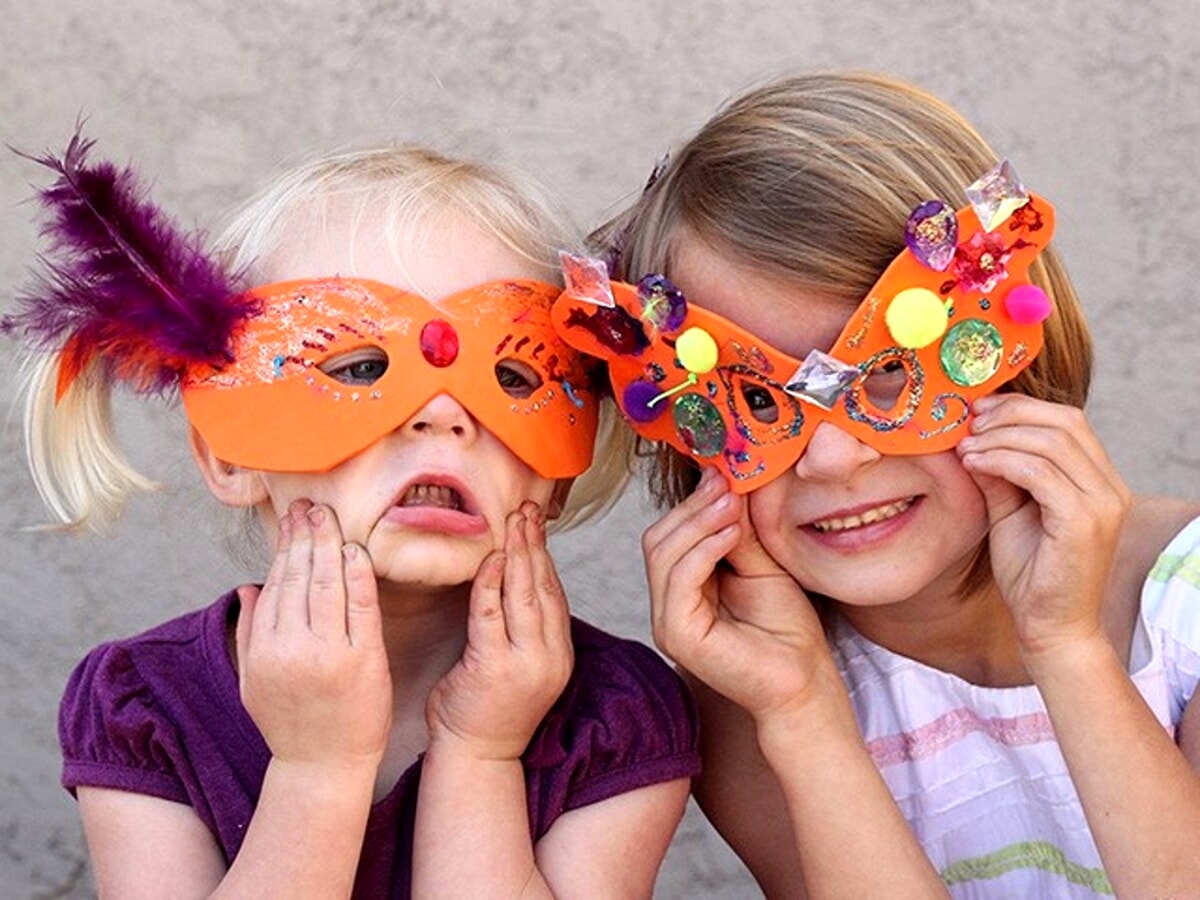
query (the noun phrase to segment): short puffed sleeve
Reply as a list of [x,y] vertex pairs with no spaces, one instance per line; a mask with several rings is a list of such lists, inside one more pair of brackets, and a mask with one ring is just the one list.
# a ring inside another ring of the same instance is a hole
[[73,793],[78,786],[104,787],[147,794],[179,802],[187,802],[187,792],[176,771],[182,749],[175,729],[138,666],[134,654],[129,648],[107,643],[91,651],[74,670],[67,683],[59,713],[59,736],[63,759],[62,784]]
[[643,787],[699,774],[700,767],[695,706],[683,681],[659,655],[641,643],[613,636],[575,619],[571,625],[575,651],[575,668],[567,687],[538,729],[524,757],[531,819],[536,838],[541,838],[561,813]]
[[1200,678],[1200,518],[1184,528],[1163,551],[1147,578],[1142,593],[1139,627],[1135,636],[1132,665],[1135,683],[1163,723],[1172,727],[1179,725],[1184,710],[1195,695]]

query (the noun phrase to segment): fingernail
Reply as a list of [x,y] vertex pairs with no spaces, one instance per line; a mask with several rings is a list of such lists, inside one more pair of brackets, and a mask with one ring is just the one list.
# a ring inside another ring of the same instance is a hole
[[342,551],[343,557],[347,560],[356,560],[359,556],[360,551],[358,545],[354,543],[347,543],[342,546]]
[[323,524],[326,518],[325,510],[321,507],[313,507],[307,514],[309,521],[314,525],[319,525]]

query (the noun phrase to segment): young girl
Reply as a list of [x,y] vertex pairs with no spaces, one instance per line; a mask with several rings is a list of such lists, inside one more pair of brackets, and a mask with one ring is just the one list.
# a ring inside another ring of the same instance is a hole
[[729,104],[666,165],[632,209],[606,229],[620,256],[614,302],[595,307],[564,297],[554,315],[568,341],[607,357],[617,399],[641,435],[669,443],[656,468],[660,497],[678,504],[644,534],[655,638],[697,683],[705,771],[696,788],[700,803],[771,897],[837,896],[1138,897],[1200,897],[1200,703],[1191,703],[1200,673],[1199,521],[1186,526],[1153,564],[1155,555],[1195,509],[1176,502],[1133,502],[1082,414],[1090,372],[1090,344],[1075,295],[1052,249],[1053,209],[1021,186],[961,118],[925,93],[871,76],[813,75],[778,81]]
[[[612,440],[566,502],[573,479],[588,470],[596,435],[598,398],[583,359],[556,338],[546,311],[557,294],[552,251],[565,237],[547,208],[499,171],[407,147],[350,152],[292,170],[246,208],[221,242],[221,266],[138,198],[129,173],[87,163],[88,144],[77,137],[62,159],[43,159],[60,177],[41,197],[51,213],[51,272],[8,325],[48,349],[32,382],[27,424],[35,477],[51,507],[66,521],[91,524],[116,513],[123,495],[142,482],[115,450],[105,410],[115,383],[182,392],[196,463],[218,501],[259,513],[275,551],[264,583],[228,593],[206,608],[89,653],[69,680],[59,717],[66,787],[78,797],[99,895],[112,897],[217,896],[291,897],[648,896],[698,766],[690,701],[678,679],[652,651],[572,620],[545,543],[546,521],[602,508],[621,484],[624,456]],[[228,271],[254,288],[233,288]]]

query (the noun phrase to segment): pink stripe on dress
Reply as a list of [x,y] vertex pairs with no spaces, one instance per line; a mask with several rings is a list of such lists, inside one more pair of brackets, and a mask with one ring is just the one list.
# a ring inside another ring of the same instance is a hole
[[866,746],[878,768],[931,757],[957,742],[977,733],[985,734],[998,743],[1008,746],[1022,746],[1055,740],[1049,716],[1043,711],[1009,718],[983,718],[970,708],[960,707],[944,714],[933,721],[914,730],[870,740]]

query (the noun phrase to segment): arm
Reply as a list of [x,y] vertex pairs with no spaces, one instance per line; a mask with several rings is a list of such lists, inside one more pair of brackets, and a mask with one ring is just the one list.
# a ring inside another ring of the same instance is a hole
[[630,791],[568,812],[559,817],[536,847],[537,864],[555,897],[622,900],[652,897],[655,881],[671,840],[682,817],[689,792],[689,781],[681,778]]
[[868,753],[817,615],[798,585],[760,548],[745,513],[745,501],[733,495],[723,481],[708,469],[696,492],[647,531],[644,542],[656,640],[662,649],[711,690],[699,690],[705,768],[696,789],[701,805],[771,897],[945,897],[945,889],[899,811]]
[[[998,586],[1013,615],[1026,666],[1040,690],[1110,880],[1119,896],[1193,896],[1200,881],[1200,858],[1194,851],[1200,836],[1200,777],[1140,697],[1105,629],[1102,610],[1114,551],[1131,498],[1080,411],[1008,394],[978,401],[974,435],[960,445],[964,465],[975,475],[988,502],[992,561]],[[1197,714],[1189,709],[1180,736],[1189,743]]]
[[422,770],[414,846],[413,896],[650,898],[661,863],[684,809],[690,784],[685,777],[638,788],[563,813],[535,845],[531,836],[522,753],[569,678],[573,659],[568,608],[547,550],[542,515],[529,505],[508,519],[505,552],[485,559],[473,589],[464,658],[432,692],[427,711],[432,736]]
[[190,807],[152,797],[107,789],[79,789],[80,805],[100,897],[346,897],[352,886],[378,764],[390,724],[391,691],[376,602],[374,574],[366,553],[357,548],[344,550],[333,511],[298,503],[282,522],[278,552],[263,590],[242,588],[237,645],[242,699],[272,752],[258,804],[237,857],[228,869],[220,847]]
[[508,517],[504,552],[492,553],[482,564],[471,591],[467,641],[461,661],[433,688],[425,711],[431,739],[423,762],[413,848],[413,897],[550,897],[553,893],[536,859],[528,818],[522,755],[536,728],[569,680],[573,659],[567,603],[545,545],[544,517],[530,502]]

